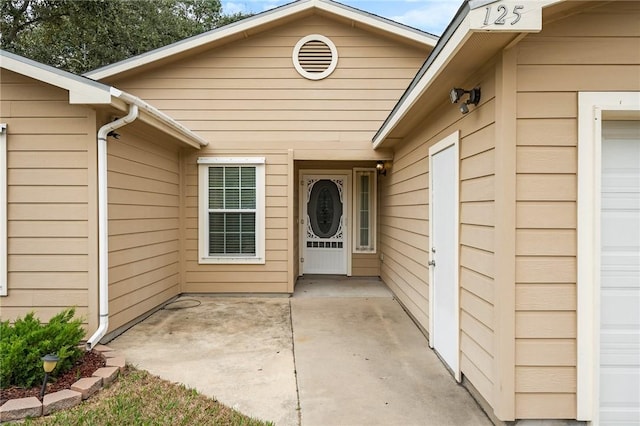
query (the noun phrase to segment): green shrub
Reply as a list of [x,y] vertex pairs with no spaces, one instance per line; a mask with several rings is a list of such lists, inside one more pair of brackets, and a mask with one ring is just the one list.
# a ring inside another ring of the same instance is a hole
[[59,361],[52,375],[63,373],[70,369],[83,352],[78,346],[84,335],[81,319],[73,319],[75,312],[75,308],[69,308],[56,315],[46,324],[42,324],[32,311],[23,318],[17,319],[13,325],[6,321],[0,322],[0,387],[5,388],[12,386],[29,388],[43,381],[44,374],[41,358],[47,354],[55,354],[59,357]]

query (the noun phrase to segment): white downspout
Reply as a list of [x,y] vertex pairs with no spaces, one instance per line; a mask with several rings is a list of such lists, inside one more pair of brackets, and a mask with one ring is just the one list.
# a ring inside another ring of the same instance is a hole
[[98,153],[98,232],[99,247],[98,250],[99,283],[99,327],[86,343],[86,349],[91,350],[100,340],[106,333],[108,329],[109,317],[108,309],[109,305],[108,292],[108,205],[107,192],[108,188],[107,181],[107,137],[110,132],[126,125],[134,121],[138,116],[138,106],[132,103],[129,107],[129,113],[124,117],[104,125],[99,130],[97,135]]

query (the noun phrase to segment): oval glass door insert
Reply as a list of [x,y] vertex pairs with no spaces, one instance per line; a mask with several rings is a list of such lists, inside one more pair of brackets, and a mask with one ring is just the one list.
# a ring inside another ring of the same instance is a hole
[[314,234],[320,238],[330,238],[334,236],[338,230],[340,225],[342,214],[342,203],[337,185],[332,180],[318,180],[313,186],[309,198],[307,210],[311,227]]

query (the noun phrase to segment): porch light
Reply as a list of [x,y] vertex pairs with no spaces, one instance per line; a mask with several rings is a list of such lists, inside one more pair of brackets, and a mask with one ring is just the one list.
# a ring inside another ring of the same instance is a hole
[[44,396],[49,373],[51,373],[55,368],[59,359],[55,354],[48,354],[41,358],[43,363],[43,367],[45,374],[42,387],[40,394],[40,399],[42,400]]
[[380,175],[386,176],[387,168],[386,170],[385,162],[380,160],[381,161],[377,161],[376,166],[377,173]]
[[459,108],[462,114],[465,114],[469,112],[468,105],[472,104],[476,107],[480,101],[481,95],[481,88],[477,87],[470,90],[466,90],[461,88],[453,88],[450,92],[450,97],[451,103],[458,103],[465,94],[469,94],[469,98],[465,102],[461,104]]

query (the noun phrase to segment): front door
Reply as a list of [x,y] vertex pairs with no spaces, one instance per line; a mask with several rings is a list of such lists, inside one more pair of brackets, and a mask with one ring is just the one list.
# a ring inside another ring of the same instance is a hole
[[458,224],[457,203],[457,166],[458,162],[457,143],[458,134],[456,133],[430,148],[430,203],[429,207],[431,251],[430,255],[431,319],[430,344],[459,380],[458,364],[459,330],[458,309],[458,243],[457,228]]
[[302,247],[301,269],[304,274],[347,274],[347,231],[346,227],[348,175],[339,175],[303,175],[303,190],[301,199],[303,206],[301,219]]

